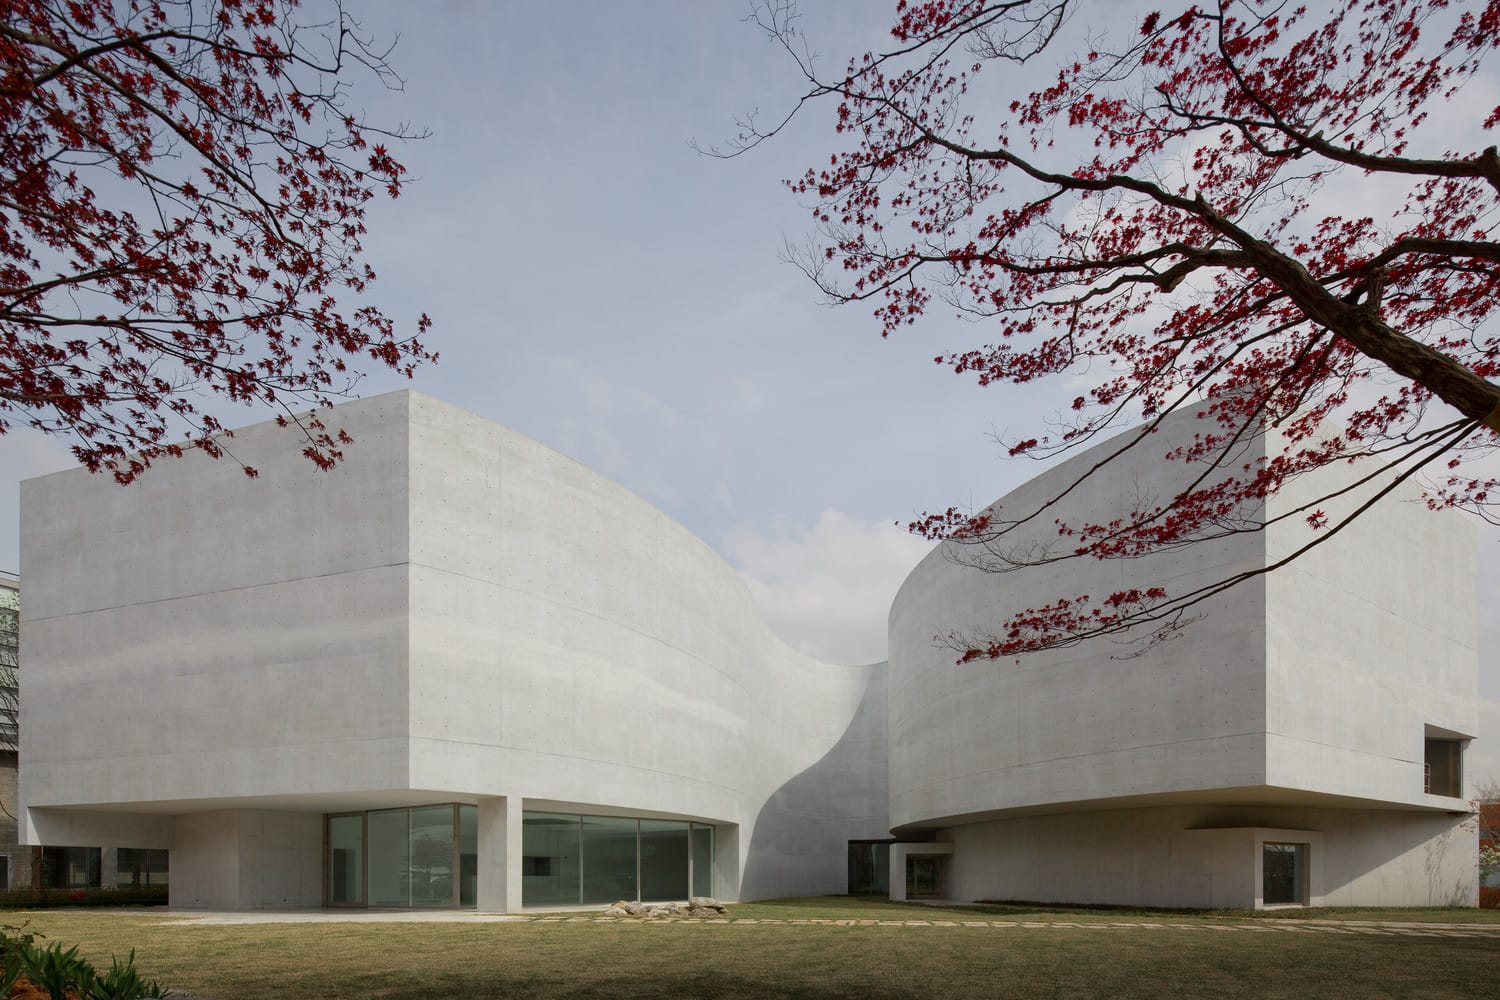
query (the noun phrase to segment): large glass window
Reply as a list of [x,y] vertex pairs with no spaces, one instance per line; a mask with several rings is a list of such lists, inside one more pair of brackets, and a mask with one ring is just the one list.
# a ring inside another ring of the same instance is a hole
[[327,877],[329,905],[362,905],[364,901],[364,841],[365,815],[361,814],[328,816],[328,855],[325,860]]
[[327,850],[324,860],[328,905],[384,907],[474,907],[477,903],[477,806],[447,803],[436,805],[331,815],[325,817]]
[[582,821],[584,858],[581,902],[585,904],[637,899],[637,821],[633,819],[585,816]]
[[575,815],[559,815],[543,813],[524,813],[523,818],[523,901],[526,905],[577,904],[580,890],[580,817]]
[[527,812],[523,814],[523,904],[527,907],[605,903],[621,900],[669,901],[686,899],[690,895],[713,895],[713,827],[704,824],[663,820]]
[[692,856],[692,878],[693,896],[712,896],[713,854],[713,827],[702,824],[691,824]]
[[458,805],[459,823],[459,868],[460,898],[459,903],[461,907],[475,907],[477,903],[477,807],[470,805]]
[[409,883],[412,907],[452,907],[454,903],[454,877],[455,813],[452,804],[409,809],[410,824]]
[[851,841],[848,845],[848,873],[847,890],[850,895],[876,895],[889,898],[890,842]]
[[368,812],[367,817],[367,888],[369,905],[375,907],[406,907],[411,905],[409,866],[409,810],[403,808]]
[[168,851],[164,849],[144,849],[118,848],[115,880],[116,888],[136,888],[144,886],[166,886],[168,882]]
[[42,886],[50,888],[96,888],[101,886],[101,849],[96,847],[42,847]]
[[1263,905],[1307,904],[1307,844],[1266,842],[1263,846]]
[[639,828],[640,844],[640,898],[650,900],[685,900],[691,895],[690,876],[690,825],[686,822],[641,819]]

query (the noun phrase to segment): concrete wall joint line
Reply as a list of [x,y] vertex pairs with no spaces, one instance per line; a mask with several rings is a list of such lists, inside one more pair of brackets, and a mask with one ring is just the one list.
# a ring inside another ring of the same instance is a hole
[[[260,589],[307,581],[326,579],[391,569],[409,565],[406,560],[378,564],[324,573],[317,573],[260,582],[261,583],[215,588],[212,595],[253,592]],[[25,623],[36,623],[121,610],[164,605],[208,595],[193,593],[185,593],[149,600],[112,604],[100,607],[75,610],[59,615],[32,617],[22,617]],[[23,616],[26,606],[23,602]]]

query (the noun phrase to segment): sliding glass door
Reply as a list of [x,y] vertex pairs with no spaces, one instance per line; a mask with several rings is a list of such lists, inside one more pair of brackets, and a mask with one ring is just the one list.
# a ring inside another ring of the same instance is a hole
[[527,812],[523,814],[522,900],[526,907],[609,903],[622,900],[666,901],[685,900],[691,895],[712,896],[713,826],[684,821]]
[[325,903],[330,906],[394,908],[441,908],[474,907],[477,903],[477,806],[448,803],[437,805],[329,815],[325,817]]
[[325,858],[326,900],[328,906],[364,906],[364,893],[365,815],[361,813],[327,816],[327,850]]

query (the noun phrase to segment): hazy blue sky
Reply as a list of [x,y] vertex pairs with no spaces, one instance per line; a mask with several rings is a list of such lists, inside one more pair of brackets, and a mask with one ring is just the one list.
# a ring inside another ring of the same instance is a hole
[[[884,614],[896,584],[927,547],[891,526],[923,510],[988,502],[1037,471],[1034,462],[1004,460],[990,433],[1036,426],[1055,406],[1046,392],[981,387],[930,362],[936,353],[982,341],[982,330],[943,317],[886,342],[865,309],[825,307],[801,273],[781,261],[784,243],[809,231],[809,214],[781,182],[826,157],[832,109],[817,109],[776,142],[746,157],[726,162],[694,153],[689,139],[713,143],[732,134],[734,117],[756,106],[773,116],[798,93],[792,65],[744,17],[741,1],[655,0],[640,3],[502,4],[478,1],[391,2],[360,5],[371,33],[400,39],[392,60],[408,82],[402,94],[361,86],[356,98],[374,121],[409,120],[433,135],[398,152],[417,179],[399,201],[375,206],[366,247],[380,276],[370,298],[408,327],[424,309],[435,321],[429,341],[443,357],[413,385],[533,437],[623,483],[685,524],[742,569],[783,634],[811,651],[850,661],[884,656]],[[17,481],[72,464],[63,444],[20,430],[0,439],[0,570],[17,567]],[[880,45],[893,3],[806,0],[804,28],[833,67],[855,49]],[[364,395],[398,386],[382,376],[364,384]],[[259,421],[264,414],[246,410],[237,424]],[[1482,542],[1489,558],[1500,536]]]

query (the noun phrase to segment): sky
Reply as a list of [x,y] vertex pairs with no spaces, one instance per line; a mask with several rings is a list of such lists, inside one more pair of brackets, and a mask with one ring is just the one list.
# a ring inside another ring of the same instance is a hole
[[[889,598],[928,546],[895,526],[927,510],[984,505],[1040,471],[1031,459],[1006,459],[994,436],[1034,427],[1058,406],[1057,389],[984,388],[931,362],[936,354],[982,342],[983,331],[943,315],[887,341],[863,307],[830,308],[784,253],[811,233],[811,214],[782,181],[827,158],[832,108],[813,108],[774,142],[736,160],[714,159],[694,150],[732,137],[735,119],[758,107],[766,119],[788,108],[800,91],[794,65],[744,18],[749,6],[739,0],[651,0],[642,3],[500,4],[479,0],[373,1],[354,5],[371,35],[398,41],[391,60],[406,82],[397,93],[360,80],[352,99],[375,122],[408,121],[431,136],[395,150],[415,178],[398,200],[373,205],[365,248],[379,277],[367,297],[408,330],[425,310],[441,362],[419,372],[413,387],[531,436],[630,488],[698,534],[741,571],[774,628],[807,652],[850,663],[883,659]],[[64,444],[19,428],[0,438],[0,570],[18,569],[18,481],[73,465]],[[841,67],[847,54],[883,44],[892,3],[805,0],[802,26],[827,68]],[[1500,699],[1499,623],[1487,618],[1482,690]],[[409,384],[391,375],[372,375],[359,389],[364,396]],[[1485,578],[1482,608],[1500,607],[1500,572]],[[1492,566],[1500,532],[1482,538],[1481,563]],[[268,414],[247,410],[230,425],[258,422]]]

